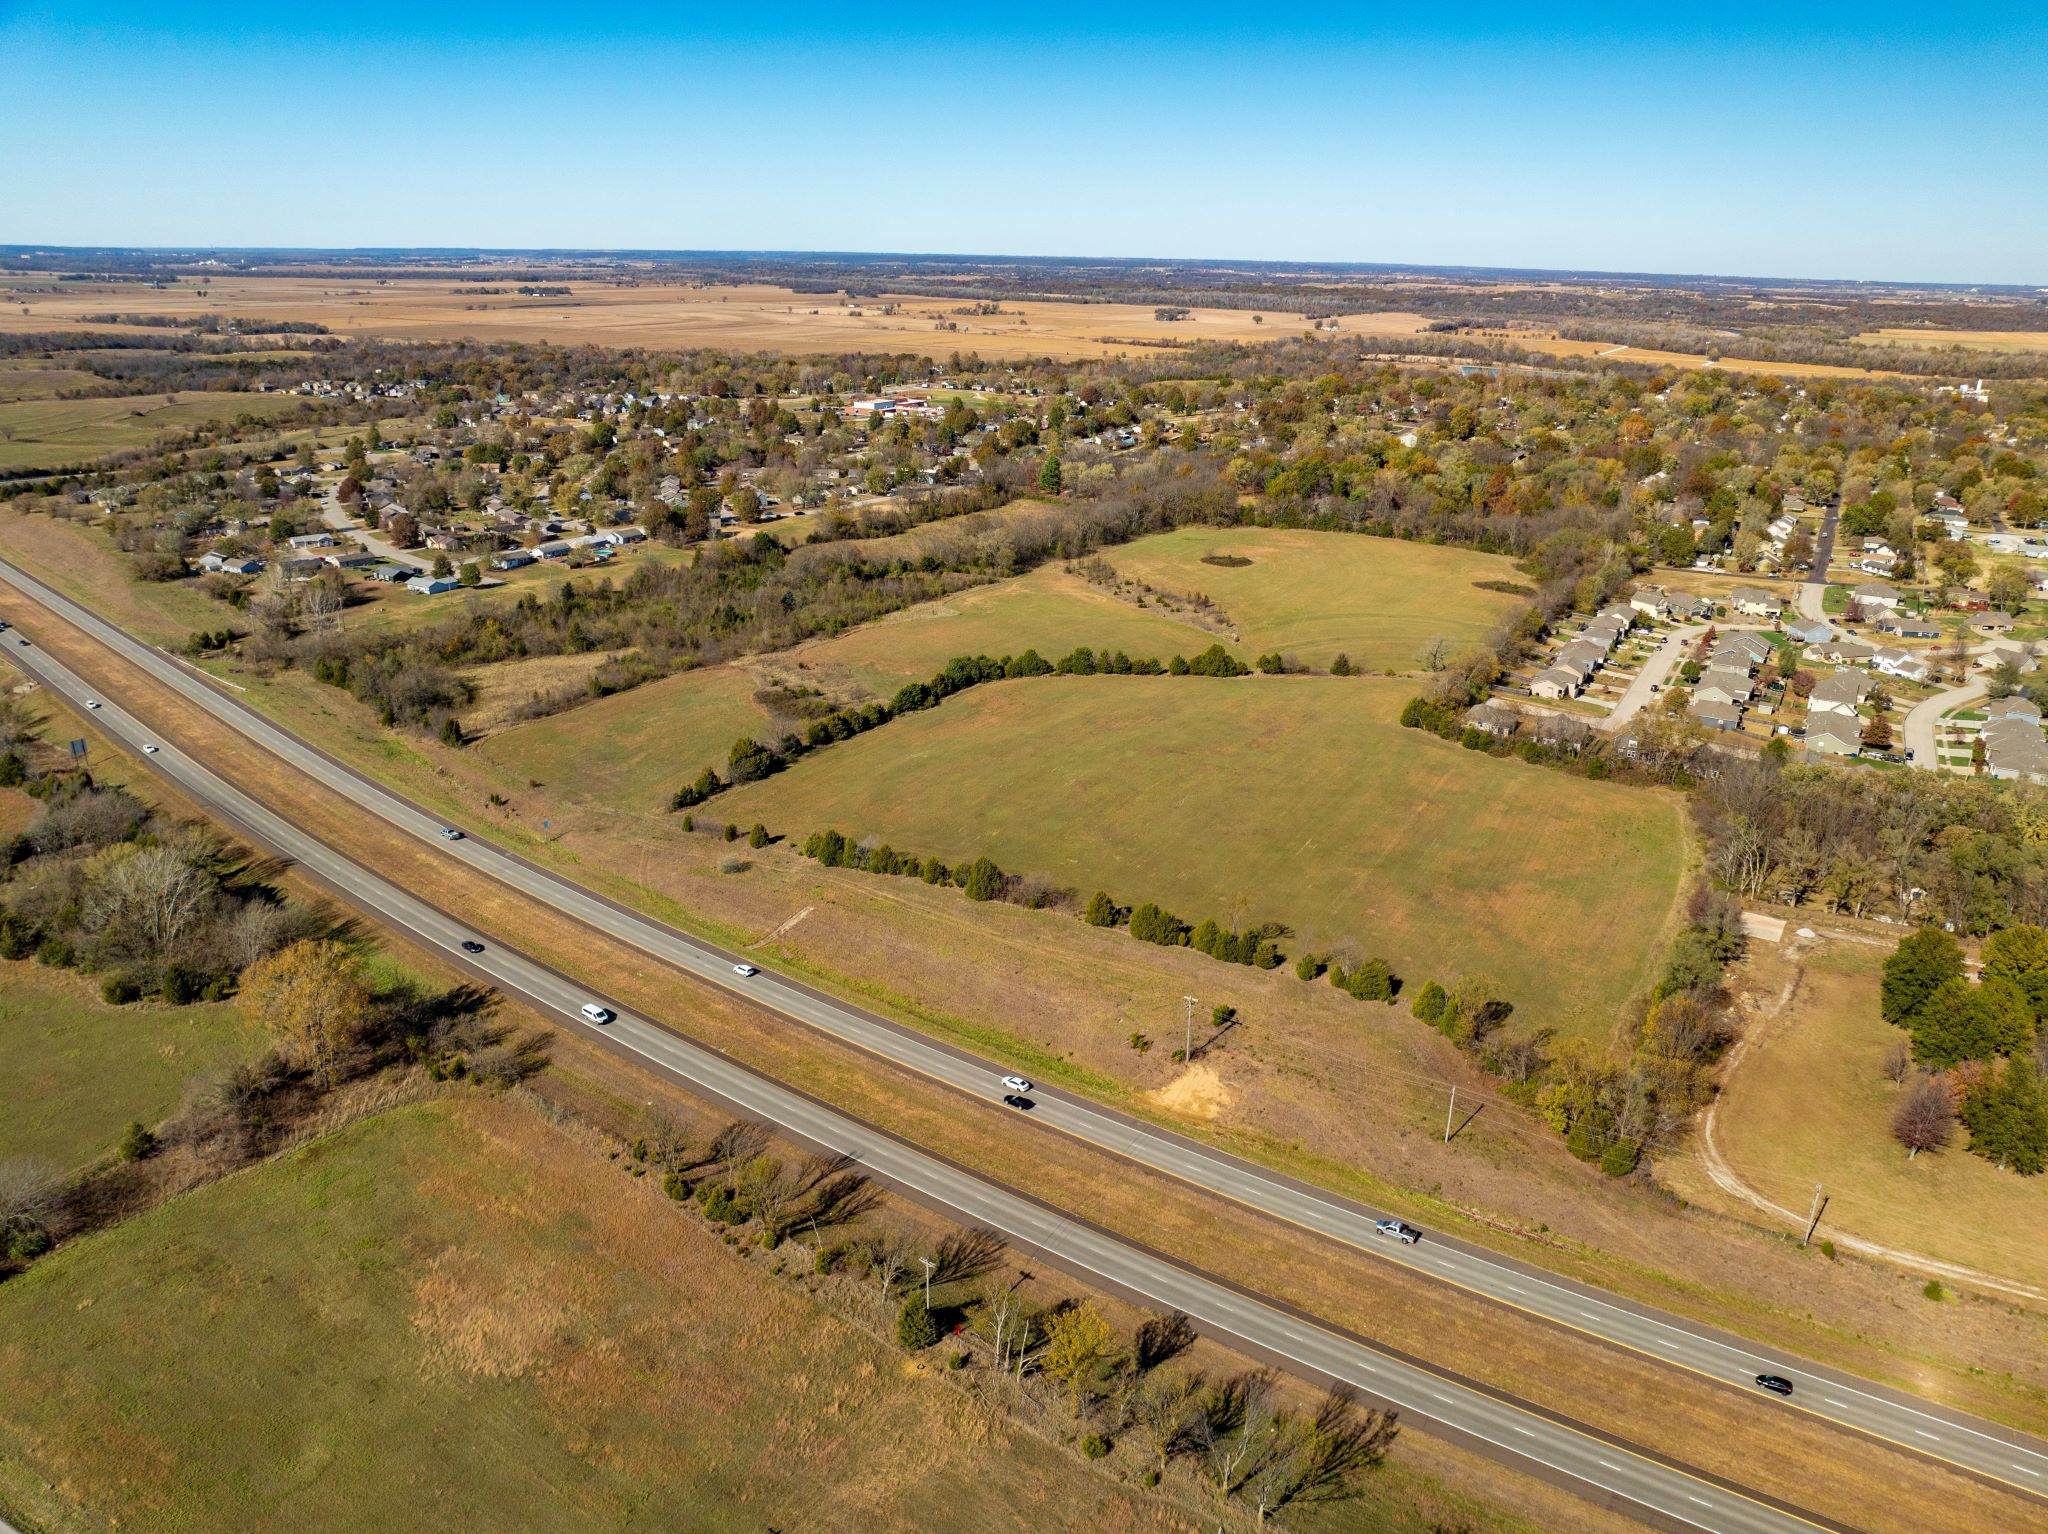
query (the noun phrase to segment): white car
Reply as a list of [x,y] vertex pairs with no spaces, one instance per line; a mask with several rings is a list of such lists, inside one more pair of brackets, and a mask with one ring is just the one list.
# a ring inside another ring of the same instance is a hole
[[145,743],[142,747],[143,753],[153,755],[158,753],[159,749],[158,745],[151,743]]
[[615,1015],[611,1010],[593,1002],[584,1004],[580,1009],[581,1015],[590,1022],[601,1025],[611,1022]]
[[757,967],[747,963],[742,962],[734,964],[734,970],[736,974],[744,978],[751,978],[759,973]]
[[1016,1093],[1027,1093],[1033,1090],[1033,1084],[1029,1079],[1014,1075],[1002,1077],[1001,1084],[1006,1090]]
[[102,706],[99,700],[87,699],[87,707],[92,710],[99,710]]
[[438,833],[444,840],[455,842],[464,839],[464,834],[461,830],[450,827],[445,827]]

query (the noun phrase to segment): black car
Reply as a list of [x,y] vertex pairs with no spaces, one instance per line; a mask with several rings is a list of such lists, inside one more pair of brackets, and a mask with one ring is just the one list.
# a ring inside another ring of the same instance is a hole
[[465,940],[460,944],[463,951],[473,954],[485,952],[485,945],[475,940]]
[[1030,1111],[1034,1106],[1033,1100],[1020,1094],[1010,1093],[1001,1098],[1005,1105],[1023,1111]]
[[1794,1388],[1792,1382],[1782,1376],[1771,1374],[1760,1374],[1755,1377],[1755,1384],[1763,1389],[1782,1396],[1791,1396]]

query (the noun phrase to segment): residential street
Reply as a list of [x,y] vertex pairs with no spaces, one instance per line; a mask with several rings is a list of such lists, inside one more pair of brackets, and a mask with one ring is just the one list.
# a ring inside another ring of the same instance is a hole
[[1623,729],[1654,695],[1653,690],[1664,685],[1682,661],[1686,648],[1705,632],[1708,625],[1701,624],[1678,629],[1668,634],[1659,649],[1646,661],[1607,717],[1597,722],[1596,728],[1617,732]]
[[338,533],[346,532],[356,539],[371,553],[383,560],[408,566],[424,574],[430,568],[413,552],[399,549],[367,528],[341,506],[337,498],[338,482],[324,486],[321,496],[322,519],[328,528]]

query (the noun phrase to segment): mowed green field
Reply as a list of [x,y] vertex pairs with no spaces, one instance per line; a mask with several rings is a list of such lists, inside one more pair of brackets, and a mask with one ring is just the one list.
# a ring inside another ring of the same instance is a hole
[[103,386],[106,380],[80,369],[68,368],[33,359],[0,360],[0,402],[28,399],[49,399],[63,392]]
[[708,764],[723,770],[732,742],[741,735],[770,737],[789,725],[753,699],[772,678],[820,688],[835,698],[888,697],[906,681],[930,677],[960,653],[1012,654],[1034,647],[1051,659],[1082,644],[1164,659],[1206,648],[1214,636],[1160,612],[1117,600],[1049,565],[1027,575],[926,603],[841,635],[768,657],[690,672],[496,733],[478,748],[488,759],[520,775],[618,807],[643,811],[662,807],[673,789]]
[[228,423],[247,413],[266,422],[284,422],[309,410],[310,401],[289,395],[214,391],[86,399],[19,398],[0,403],[0,469],[54,467],[87,461],[122,450],[145,446],[168,433],[203,423]]
[[533,1111],[486,1099],[397,1110],[194,1193],[59,1252],[0,1288],[0,1509],[38,1529],[512,1530],[1041,1529],[1097,1523],[1136,1532],[1170,1528],[1162,1509],[1048,1445],[985,1419],[955,1392],[787,1287],[761,1281],[659,1195],[556,1134]]
[[186,1082],[233,1058],[253,1053],[261,1044],[230,1004],[108,1006],[89,994],[85,981],[23,961],[0,964],[0,1159],[21,1157],[56,1170],[72,1170],[111,1150],[130,1120],[156,1124],[176,1107]]
[[[1119,573],[1173,594],[1201,594],[1223,607],[1250,652],[1279,651],[1315,668],[1327,667],[1340,651],[1365,670],[1413,671],[1420,651],[1436,637],[1458,645],[1481,637],[1527,599],[1479,588],[1474,582],[1492,580],[1528,584],[1508,558],[1468,550],[1342,533],[1286,529],[1187,527],[1107,551],[1104,556]],[[1204,556],[1249,558],[1249,566],[1223,566],[1204,563]]]
[[1908,1035],[1881,1020],[1878,983],[1889,947],[1835,941],[1815,947],[1806,958],[1804,975],[1785,1017],[1772,1022],[1750,1043],[1740,1064],[1726,1078],[1716,1114],[1715,1142],[1740,1177],[1779,1205],[1804,1212],[1817,1181],[1828,1190],[1827,1227],[2048,1288],[2048,1177],[2019,1177],[1966,1152],[1967,1131],[1959,1128],[1952,1148],[1909,1159],[1890,1134],[1889,1121],[1900,1090],[1884,1075],[1884,1058]]
[[1352,941],[1412,982],[1477,971],[1495,978],[1520,1020],[1605,1040],[1625,999],[1653,974],[1689,854],[1677,795],[1591,782],[1518,762],[1494,760],[1397,725],[1410,684],[1361,678],[1046,678],[989,684],[805,759],[789,771],[719,796],[709,813],[798,838],[825,827],[955,862],[985,853],[1013,872],[1044,874],[1085,894],[1103,886],[1125,905],[1153,899],[1191,920],[1284,920],[1299,934],[1281,946],[1291,955]]

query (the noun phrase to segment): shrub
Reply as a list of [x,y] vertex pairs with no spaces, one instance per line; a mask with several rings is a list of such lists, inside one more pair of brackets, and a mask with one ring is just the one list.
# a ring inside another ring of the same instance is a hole
[[968,1354],[956,1351],[948,1357],[946,1366],[949,1371],[959,1371],[964,1370],[968,1362]]
[[1636,1142],[1624,1140],[1610,1145],[1600,1154],[1599,1163],[1602,1171],[1612,1177],[1622,1177],[1634,1171],[1640,1159],[1640,1147]]
[[1164,946],[1186,946],[1190,928],[1176,916],[1147,901],[1132,912],[1129,924],[1131,935],[1140,940]]
[[160,988],[164,1001],[174,1005],[186,1005],[196,1000],[202,987],[201,979],[182,964],[175,962],[165,965]]
[[1305,982],[1312,982],[1324,972],[1325,966],[1322,960],[1313,954],[1302,954],[1295,967],[1297,978]]
[[154,1152],[158,1144],[157,1138],[149,1128],[139,1121],[130,1121],[117,1148],[121,1160],[131,1162],[145,1158]]
[[1256,967],[1269,970],[1278,967],[1282,961],[1282,957],[1274,943],[1268,939],[1256,942],[1252,952],[1251,963]]
[[1831,1261],[1835,1259],[1837,1254],[1835,1245],[1831,1239],[1824,1239],[1819,1243],[1819,1248],[1825,1258]]
[[729,843],[736,841],[740,834],[739,829],[735,823],[727,822],[723,830],[723,839]]
[[1332,661],[1330,671],[1332,675],[1343,676],[1353,675],[1353,666],[1346,652],[1339,652]]
[[699,1192],[704,1215],[713,1222],[728,1225],[735,1225],[745,1222],[750,1212],[744,1198],[724,1183],[712,1183]]
[[439,732],[439,738],[443,744],[453,747],[461,747],[464,743],[464,735],[458,720],[452,715],[444,720]]
[[764,824],[758,822],[751,828],[748,838],[749,847],[758,850],[768,846],[769,836]]
[[727,786],[711,767],[705,767],[693,782],[675,791],[671,799],[671,810],[687,809],[700,804]]
[[976,901],[988,901],[1000,895],[1003,888],[1003,876],[999,868],[986,856],[976,859],[967,871],[963,884],[968,899]]
[[41,1228],[32,1227],[16,1228],[6,1236],[5,1255],[14,1261],[26,1261],[42,1255],[51,1249],[52,1240]]
[[665,1175],[662,1185],[663,1191],[670,1199],[680,1202],[688,1198],[690,1191],[687,1181],[680,1173],[672,1171]]
[[36,954],[37,961],[49,967],[68,968],[75,962],[76,956],[73,946],[67,941],[53,934],[45,938],[37,945]]
[[1922,1292],[1925,1298],[1939,1302],[1945,1298],[1945,1290],[1938,1280],[1930,1280],[1923,1288]]
[[950,876],[950,870],[934,856],[927,855],[919,872],[921,879],[928,885],[938,885],[947,882]]
[[33,930],[11,914],[0,915],[0,958],[19,960],[27,957],[32,950]]
[[1088,924],[1099,927],[1111,927],[1117,924],[1119,912],[1115,902],[1106,891],[1098,890],[1091,899],[1083,914],[1083,918]]
[[140,993],[139,988],[133,980],[124,975],[110,975],[103,980],[100,989],[102,1000],[111,1005],[122,1005],[136,1000]]
[[1411,1005],[1411,1014],[1434,1028],[1441,1023],[1448,998],[1444,988],[1432,979],[1423,985]]
[[1344,988],[1357,999],[1390,1002],[1395,996],[1395,981],[1389,966],[1383,960],[1371,959],[1360,965],[1346,976]]
[[939,1339],[939,1328],[926,1305],[922,1294],[913,1292],[904,1300],[897,1319],[897,1338],[901,1346],[908,1351],[918,1351],[934,1345]]
[[722,874],[733,875],[746,872],[750,866],[747,860],[737,854],[727,854],[720,859],[719,869]]
[[1080,1442],[1081,1451],[1087,1459],[1098,1460],[1107,1456],[1111,1451],[1112,1446],[1109,1440],[1097,1433],[1088,1433]]

